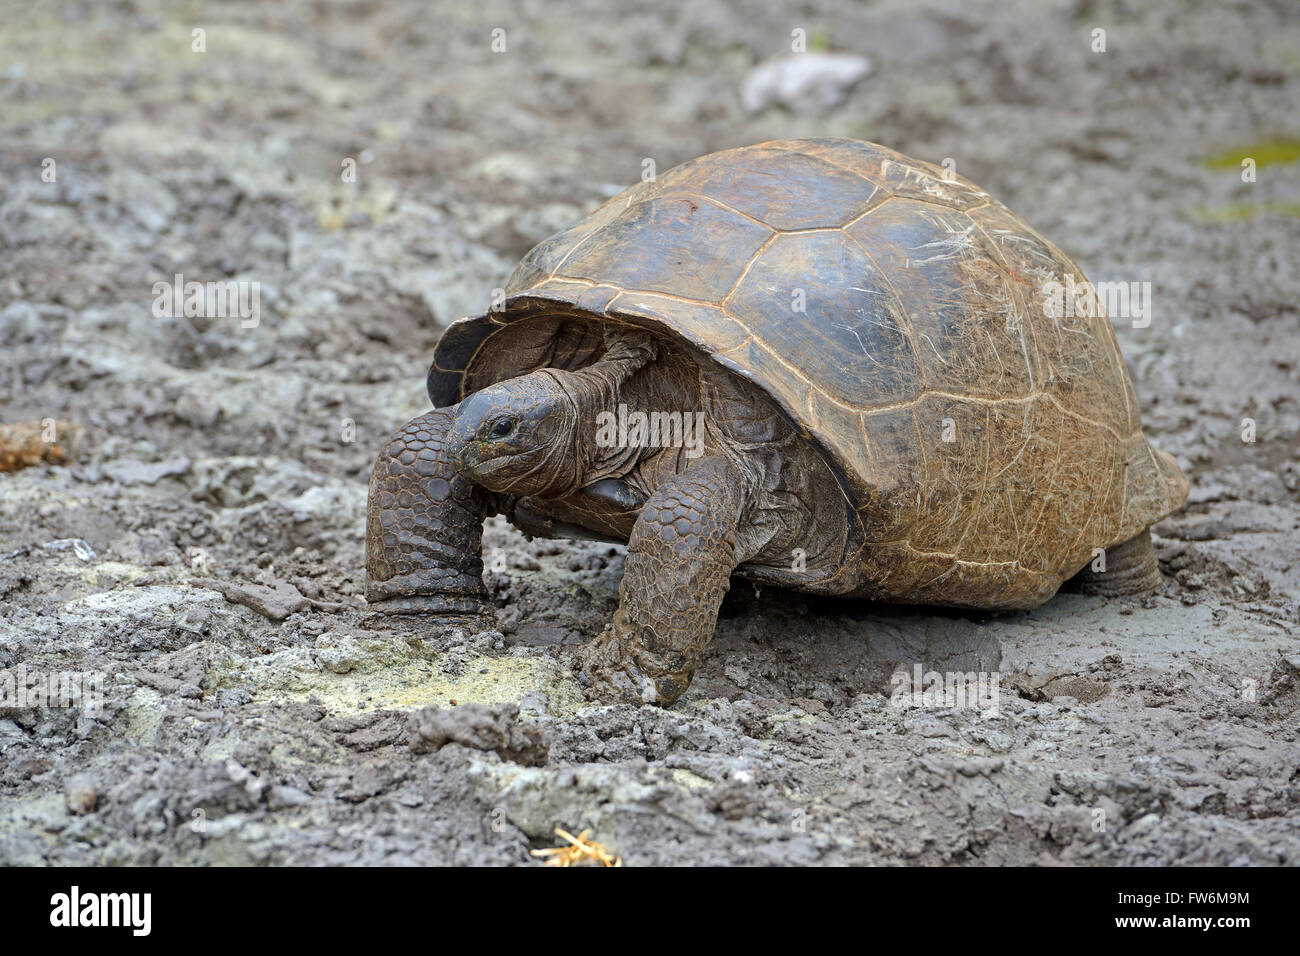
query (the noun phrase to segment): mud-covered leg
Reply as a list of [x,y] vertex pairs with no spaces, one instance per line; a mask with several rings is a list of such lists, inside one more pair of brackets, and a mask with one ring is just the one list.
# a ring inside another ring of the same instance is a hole
[[494,513],[494,496],[457,473],[444,454],[446,432],[454,417],[454,407],[436,409],[410,422],[392,437],[376,461],[370,480],[366,540],[366,600],[387,613],[425,613],[441,615],[486,615],[489,607],[482,577],[481,543],[483,519]]
[[670,704],[685,691],[713,634],[719,608],[737,562],[737,530],[744,504],[742,483],[722,458],[706,458],[698,461],[657,491],[644,507],[632,531],[618,609],[611,625],[578,652],[578,666],[590,692],[602,700]]
[[1095,571],[1088,565],[1071,580],[1075,588],[1084,593],[1108,596],[1142,595],[1156,591],[1163,581],[1148,528],[1128,541],[1105,550],[1105,571]]

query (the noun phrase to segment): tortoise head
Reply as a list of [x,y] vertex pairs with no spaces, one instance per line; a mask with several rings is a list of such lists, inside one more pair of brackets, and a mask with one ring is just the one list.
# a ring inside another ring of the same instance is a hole
[[447,454],[454,465],[473,482],[492,491],[516,495],[548,497],[566,494],[575,488],[580,468],[576,445],[578,412],[575,404],[551,372],[542,370],[502,382],[472,394],[458,405],[447,438]]

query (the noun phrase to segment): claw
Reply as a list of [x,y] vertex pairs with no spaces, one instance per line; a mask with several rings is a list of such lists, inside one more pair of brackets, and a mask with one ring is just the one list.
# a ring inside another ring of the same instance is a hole
[[587,698],[604,703],[654,704],[667,706],[674,702],[689,680],[674,680],[672,675],[663,673],[664,668],[651,666],[651,662],[642,659],[647,656],[645,651],[637,649],[635,643],[620,638],[615,627],[611,623],[597,637],[577,651],[575,656],[579,679]]
[[451,593],[443,594],[434,593],[392,598],[369,602],[373,609],[388,614],[417,614],[451,618],[481,619],[494,619],[491,607],[477,596]]

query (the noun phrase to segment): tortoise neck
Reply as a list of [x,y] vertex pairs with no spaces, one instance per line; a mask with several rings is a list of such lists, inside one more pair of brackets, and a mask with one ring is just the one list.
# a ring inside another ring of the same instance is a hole
[[608,338],[605,355],[596,363],[575,371],[546,369],[566,392],[577,411],[576,445],[575,453],[583,486],[604,478],[625,474],[639,459],[639,449],[599,440],[602,414],[618,415],[619,404],[627,401],[627,384],[633,375],[656,358],[658,350],[652,337],[642,332],[613,334]]

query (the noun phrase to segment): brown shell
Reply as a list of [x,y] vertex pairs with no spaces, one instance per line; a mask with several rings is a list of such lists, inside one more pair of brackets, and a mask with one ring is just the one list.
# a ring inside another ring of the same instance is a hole
[[503,309],[452,324],[440,340],[428,380],[435,405],[451,404],[480,387],[542,366],[576,367],[592,360],[601,344],[589,320],[625,322],[666,332],[758,386],[822,452],[839,478],[858,519],[861,548],[846,557],[842,589],[892,599],[985,606],[1029,606],[1043,600],[1101,549],[1126,540],[1185,501],[1188,484],[1172,458],[1151,448],[1140,428],[1138,405],[1107,316],[1056,318],[1044,306],[1044,283],[1086,279],[1078,266],[995,199],[968,181],[874,144],[840,139],[778,141],[704,156],[618,194],[581,223],[541,243],[523,259],[508,284]]

